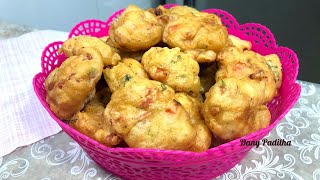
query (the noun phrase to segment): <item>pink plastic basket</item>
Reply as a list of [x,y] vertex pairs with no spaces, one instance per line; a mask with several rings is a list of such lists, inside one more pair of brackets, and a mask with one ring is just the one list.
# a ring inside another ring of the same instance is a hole
[[[228,171],[243,159],[252,147],[244,146],[240,146],[240,140],[238,139],[200,153],[180,151],[130,148],[109,148],[99,143],[76,131],[60,120],[53,114],[45,100],[46,94],[44,86],[44,80],[53,69],[59,66],[66,58],[63,54],[59,55],[57,51],[61,46],[63,42],[53,42],[44,49],[41,60],[42,71],[36,75],[33,80],[33,85],[37,96],[44,107],[52,117],[68,135],[81,145],[91,158],[106,170],[126,179],[210,179],[220,175]],[[297,56],[293,51],[285,47],[277,46],[276,42],[272,33],[265,26],[254,23],[250,23],[239,25],[233,16],[224,11],[216,9],[206,9],[205,12],[217,14],[228,29],[229,33],[252,42],[253,46],[253,50],[264,55],[272,53],[276,53],[281,59],[283,70],[283,83],[279,91],[279,94],[268,106],[272,114],[272,118],[270,126],[242,138],[249,140],[260,140],[271,131],[295,103],[300,95],[301,87],[296,83],[299,65]],[[98,20],[86,20],[76,25],[70,32],[69,37],[81,35],[89,35],[98,37],[107,36],[110,23],[125,10],[123,8],[115,13],[105,22]],[[175,5],[166,5],[167,9]]]

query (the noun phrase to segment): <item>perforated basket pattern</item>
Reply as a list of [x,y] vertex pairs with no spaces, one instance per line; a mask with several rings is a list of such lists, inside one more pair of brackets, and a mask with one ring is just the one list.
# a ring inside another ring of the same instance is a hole
[[98,20],[90,19],[92,20],[86,20],[80,23],[78,23],[75,27],[74,26],[70,32],[68,37],[70,38],[75,36],[84,35],[88,35],[96,37],[101,37],[106,36],[108,35],[109,25],[105,22]]
[[[59,54],[58,49],[62,46],[62,42],[53,42],[44,49],[41,60],[42,71],[34,77],[33,82],[34,89],[41,103],[51,116],[61,127],[66,133],[82,146],[89,156],[99,164],[106,170],[126,179],[208,179],[216,177],[229,170],[243,159],[251,148],[247,146],[240,146],[240,140],[238,139],[200,153],[179,151],[130,148],[109,148],[104,146],[71,128],[66,124],[57,118],[51,111],[45,100],[46,93],[44,87],[44,80],[53,69],[59,66],[66,58],[64,54]],[[253,50],[264,55],[272,53],[276,53],[280,57],[283,68],[283,83],[279,91],[279,95],[271,102],[268,105],[272,115],[271,124],[267,127],[261,130],[243,137],[248,140],[260,140],[271,131],[274,127],[294,105],[300,94],[301,88],[296,82],[299,66],[298,59],[295,53],[288,48],[277,46],[276,41],[269,29],[262,25],[254,23],[250,23],[239,25],[233,16],[224,11],[216,9],[206,9],[205,12],[217,14],[228,29],[228,33],[250,41],[253,43]],[[108,35],[110,23],[122,13],[124,8],[115,13],[105,22],[98,20],[88,20],[78,23],[70,32],[69,37],[81,35],[87,35],[100,37]],[[175,6],[171,4],[164,7],[168,8]]]

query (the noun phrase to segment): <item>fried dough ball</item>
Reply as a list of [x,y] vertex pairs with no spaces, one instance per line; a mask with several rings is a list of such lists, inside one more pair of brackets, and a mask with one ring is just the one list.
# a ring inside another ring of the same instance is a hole
[[184,6],[177,6],[170,9],[169,15],[169,19],[164,29],[163,36],[162,40],[171,47],[178,47],[183,50],[200,49],[211,50],[215,52],[219,52],[225,47],[227,43],[228,37],[227,29],[221,24],[221,20],[216,15],[198,11],[192,8]]
[[199,74],[201,87],[200,85],[200,94],[204,94],[209,91],[210,88],[214,85],[216,81],[215,80],[215,76],[217,69],[218,68],[216,63],[212,63],[208,64],[200,64],[200,72]]
[[181,16],[190,15],[190,14],[194,15],[198,15],[198,16],[202,14],[204,12],[200,12],[196,9],[191,7],[185,6],[176,6],[169,9],[170,14],[173,14]]
[[175,93],[173,89],[159,82],[146,79],[138,79],[140,80],[129,82],[123,87],[115,91],[112,95],[111,100],[107,106],[105,112],[105,116],[119,136],[123,138],[126,143],[131,147],[140,148],[152,148],[178,150],[189,150],[196,135],[196,133],[190,122],[190,118],[188,112],[174,99]]
[[206,49],[211,50],[218,52],[222,50],[226,46],[227,42],[227,38],[228,36],[226,28],[224,26],[216,24],[217,25],[213,25],[207,22],[201,22],[201,20],[197,21],[193,21],[192,18],[185,17],[187,18],[180,18],[168,23],[164,29],[163,40],[166,43],[171,47],[178,47],[183,50],[198,49]]
[[120,52],[121,53],[117,48],[116,48],[114,44],[112,44],[112,42],[109,36],[105,36],[98,38],[101,40],[112,48],[113,48],[113,50],[121,56]]
[[160,24],[164,27],[167,23],[169,19],[169,15],[168,17],[169,10],[165,8],[161,5],[160,5],[156,8],[149,8],[147,11],[155,15],[157,18]]
[[216,53],[215,52],[211,50],[197,49],[195,49],[191,50],[187,50],[183,52],[189,55],[195,60],[199,63],[202,63],[211,62],[215,61],[216,57]]
[[164,6],[160,5],[159,6],[155,8],[151,8],[147,9],[147,11],[155,15],[155,16],[159,16],[163,15],[168,14],[169,10],[170,9],[166,9]]
[[209,129],[220,139],[224,142],[233,140],[251,133],[266,127],[269,125],[271,117],[269,110],[265,105],[261,105],[258,101],[255,101],[256,91],[255,83],[248,79],[225,78],[216,83],[206,94],[206,98],[202,108],[202,115],[204,116],[205,122]]
[[110,40],[109,36],[105,36],[98,38],[108,44],[107,42],[110,42]]
[[279,89],[282,83],[282,65],[279,57],[275,54],[269,54],[271,55],[264,56],[264,60],[265,59],[267,64],[271,69],[275,76],[276,85],[277,89]]
[[[168,22],[171,19],[176,19],[180,17],[182,17],[186,15],[191,15],[202,16],[202,17],[206,16],[206,14],[198,11],[198,10],[195,9],[187,6],[176,6],[169,9],[164,8],[162,5],[160,5],[156,8],[152,8],[148,9],[148,11],[155,15],[159,20],[164,27]],[[219,19],[218,17],[217,19]]]
[[170,8],[168,13],[165,14],[168,14],[170,17],[170,19],[176,19],[181,17],[190,16],[194,16],[199,18],[203,18],[205,20],[212,22],[212,23],[222,25],[221,19],[219,17],[214,14],[210,14],[205,12],[201,12],[194,8],[186,6],[176,6],[171,8]]
[[109,67],[103,70],[103,74],[106,81],[111,91],[112,92],[113,92],[126,84],[126,82],[132,79],[141,78],[143,78],[148,79],[148,75],[141,64],[137,61],[133,59],[127,58],[125,58],[124,60],[117,65],[109,68]]
[[189,56],[181,52],[179,48],[170,49],[166,47],[162,48],[158,47],[152,47],[143,55],[141,63],[152,79],[159,81],[169,86],[175,90],[180,92],[181,91],[185,92],[189,94],[193,94],[193,96],[198,94],[200,89],[200,80],[198,75],[199,73],[199,67],[198,63]]
[[82,35],[84,36],[78,36],[71,38],[64,42],[61,49],[65,54],[68,57],[81,54],[81,49],[88,47],[96,48],[101,54],[103,59],[103,62],[104,66],[112,65],[112,66],[117,64],[121,59],[120,55],[117,53],[115,49],[111,47],[107,44],[101,39],[94,37],[88,36]]
[[197,134],[192,146],[191,145],[190,151],[198,152],[202,152],[206,150],[210,147],[211,143],[211,139],[212,135],[211,132],[205,124],[203,119],[200,113],[200,109],[202,102],[198,99],[190,96],[184,93],[177,93],[176,92],[175,97],[178,102],[182,104],[182,105],[187,111],[189,113],[192,126],[194,127]]
[[[140,62],[144,53],[146,52],[145,50],[132,52],[122,51],[119,50],[115,48],[116,52],[120,55],[122,59],[127,58],[131,58],[136,60]],[[114,47],[114,46],[111,41],[109,37],[110,36],[105,36],[100,38],[102,40],[109,45],[109,46]],[[156,46],[162,45],[158,43]]]
[[102,73],[103,65],[101,54],[95,49],[91,48],[84,48],[80,50],[81,55],[77,56],[73,56],[65,60],[60,66],[50,73],[45,81],[45,86],[47,94],[46,96],[46,100],[49,105],[51,109],[59,119],[65,120],[69,120],[75,113],[81,110],[84,106],[84,104],[94,96],[95,86],[101,77]]
[[119,54],[122,59],[125,58],[131,58],[136,60],[140,62],[144,53],[145,53],[145,50],[137,51],[133,52],[129,52],[121,50],[118,50],[115,46],[112,42],[109,36],[105,36],[100,38],[102,40],[111,47],[113,47],[118,54]]
[[112,147],[119,144],[121,142],[121,138],[114,133],[110,130],[111,124],[104,119],[105,102],[105,98],[111,97],[109,96],[112,94],[105,89],[96,94],[95,98],[86,104],[84,109],[74,115],[69,122],[70,126],[87,136],[109,147]]
[[129,5],[126,9],[120,16],[120,17],[112,22],[110,27],[109,34],[110,39],[115,46],[117,48],[121,50],[133,52],[132,51],[146,50],[158,43],[162,37],[163,28],[162,26],[154,14],[143,10],[138,7],[133,5]]
[[172,109],[176,111],[168,112],[164,110],[158,112],[150,115],[149,117],[142,121],[137,122],[137,123],[130,131],[126,139],[126,140],[130,147],[147,148],[167,149],[174,150],[192,150],[195,148],[190,148],[190,144],[195,141],[195,137],[196,133],[193,127],[185,120],[189,118],[189,115],[184,109],[181,105],[174,101],[172,101]]
[[251,42],[249,41],[243,40],[235,36],[231,35],[229,35],[228,40],[228,46],[239,48],[237,49],[241,51],[247,50],[251,50],[252,46]]
[[218,54],[217,59],[219,68],[216,74],[216,81],[218,81],[228,77],[234,77],[238,79],[248,78],[260,84],[260,89],[265,89],[264,98],[262,104],[264,104],[270,101],[277,95],[276,80],[275,76],[271,69],[267,64],[265,58],[259,54],[249,50],[245,51],[241,51],[234,47],[228,47]]

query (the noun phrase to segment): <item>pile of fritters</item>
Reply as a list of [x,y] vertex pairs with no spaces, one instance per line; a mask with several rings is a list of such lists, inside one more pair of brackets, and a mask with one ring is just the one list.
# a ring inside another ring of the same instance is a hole
[[45,86],[47,93],[46,99],[51,109],[57,117],[68,122],[73,128],[104,145],[111,147],[125,146],[136,148],[151,148],[202,152],[215,145],[233,140],[269,126],[271,115],[265,104],[269,102],[276,96],[282,80],[282,71],[279,57],[274,54],[263,56],[250,50],[251,43],[228,34],[227,29],[222,24],[218,16],[202,12],[186,6],[177,6],[167,10],[162,6],[152,9],[144,10],[131,4],[119,17],[112,22],[109,32],[109,36],[99,38],[87,36],[78,36],[65,41],[60,51],[68,57],[60,66],[50,73],[45,82]]

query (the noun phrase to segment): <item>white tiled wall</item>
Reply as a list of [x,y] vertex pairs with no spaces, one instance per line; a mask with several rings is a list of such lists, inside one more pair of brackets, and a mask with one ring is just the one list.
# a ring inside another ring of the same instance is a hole
[[153,7],[158,5],[157,0],[0,0],[0,20],[10,21],[9,22],[31,26],[35,28],[42,29],[53,29],[57,30],[68,31],[77,23],[83,20],[88,19],[97,19],[106,20],[111,14],[119,9],[124,8],[129,4],[135,4],[143,8]]

